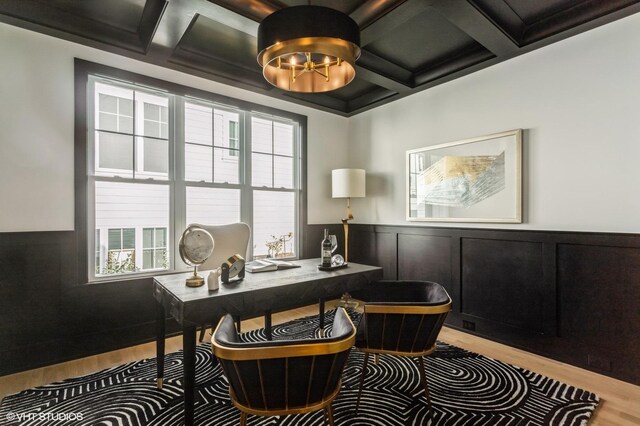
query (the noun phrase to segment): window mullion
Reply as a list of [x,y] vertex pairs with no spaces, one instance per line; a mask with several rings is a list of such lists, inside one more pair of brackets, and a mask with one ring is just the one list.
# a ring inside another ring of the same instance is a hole
[[[249,224],[253,230],[253,203],[252,180],[252,114],[248,112],[243,112],[240,114],[239,135],[241,170],[241,221]],[[253,257],[253,231],[250,237],[247,255],[251,260]]]
[[[137,124],[136,120],[137,118],[137,114],[136,109],[137,111],[136,97],[137,91],[133,89],[133,105],[132,109],[133,117],[133,134],[132,139],[133,152],[132,175],[134,179],[136,178],[137,164],[137,157],[136,153],[137,149],[137,140],[136,136],[137,132]],[[119,106],[119,100],[118,103]],[[119,127],[119,122],[118,125]]]
[[181,270],[185,267],[180,260],[179,255],[178,243],[181,236],[182,232],[187,226],[186,219],[186,200],[185,165],[185,101],[183,97],[174,97],[174,109],[172,114],[174,147],[173,175],[171,181],[173,184],[173,191],[172,210],[174,214],[174,228],[172,233],[173,241],[171,253],[172,264],[172,269],[177,270]]

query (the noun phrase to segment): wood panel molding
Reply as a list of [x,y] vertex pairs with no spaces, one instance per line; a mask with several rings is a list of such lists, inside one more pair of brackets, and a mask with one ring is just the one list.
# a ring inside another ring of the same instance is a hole
[[352,260],[385,267],[385,279],[421,279],[439,282],[447,288],[453,300],[453,310],[446,321],[449,326],[636,384],[640,384],[640,365],[632,359],[640,359],[640,341],[636,338],[640,333],[640,234],[486,229],[374,225],[353,225]]

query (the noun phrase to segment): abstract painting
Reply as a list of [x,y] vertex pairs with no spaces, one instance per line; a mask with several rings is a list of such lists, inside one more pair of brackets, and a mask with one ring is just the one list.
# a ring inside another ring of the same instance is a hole
[[522,130],[514,130],[465,140],[407,151],[407,220],[471,222],[522,222],[521,207],[521,156]]

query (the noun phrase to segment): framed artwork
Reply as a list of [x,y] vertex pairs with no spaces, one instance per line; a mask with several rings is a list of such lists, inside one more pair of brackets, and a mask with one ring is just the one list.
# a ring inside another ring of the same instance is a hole
[[518,129],[470,139],[411,150],[406,153],[406,197],[407,220],[412,221],[470,222],[522,223],[522,130]]

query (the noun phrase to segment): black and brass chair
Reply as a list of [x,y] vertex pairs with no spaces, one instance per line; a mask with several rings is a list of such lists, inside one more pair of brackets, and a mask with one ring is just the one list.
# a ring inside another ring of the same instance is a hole
[[427,382],[423,357],[435,351],[437,338],[446,317],[451,308],[451,299],[445,289],[439,284],[426,281],[379,281],[371,284],[366,293],[357,297],[365,301],[363,315],[357,331],[356,348],[365,353],[364,362],[356,404],[356,413],[359,406],[369,358],[372,353],[378,359],[379,354],[413,357],[418,359],[421,380],[429,408],[429,417],[433,415]]
[[345,310],[341,308],[335,312],[332,336],[327,338],[299,340],[284,340],[244,343],[240,341],[232,317],[228,315],[222,318],[215,331],[212,339],[213,353],[218,359],[230,386],[229,391],[232,402],[241,412],[240,423],[243,426],[247,424],[247,414],[270,416],[306,413],[323,409],[325,414],[325,425],[327,420],[333,426],[333,413],[331,404],[340,391],[342,371],[347,360],[349,352],[355,341],[356,330]]

